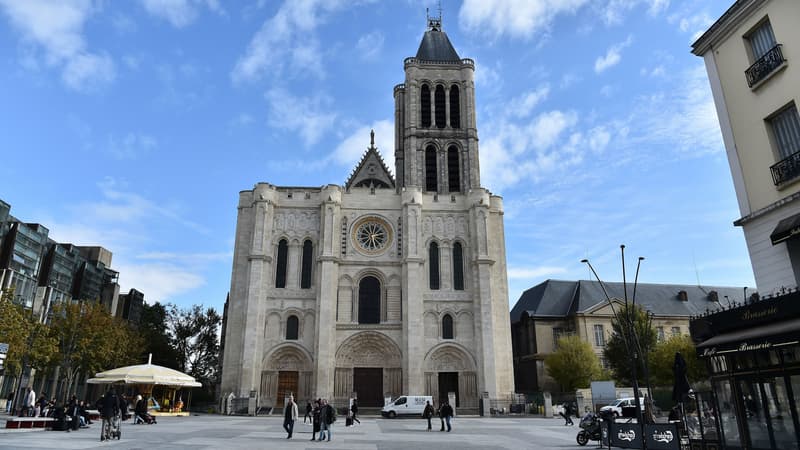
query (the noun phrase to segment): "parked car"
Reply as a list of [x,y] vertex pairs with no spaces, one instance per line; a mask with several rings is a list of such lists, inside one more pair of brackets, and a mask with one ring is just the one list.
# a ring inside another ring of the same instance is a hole
[[[600,409],[601,412],[605,411],[609,411],[616,417],[630,416],[631,417],[635,416],[635,400],[632,396],[628,398],[622,398],[615,400],[612,404],[605,406]],[[641,411],[644,411],[644,396],[639,398]],[[625,410],[634,412],[632,414],[625,414]]]

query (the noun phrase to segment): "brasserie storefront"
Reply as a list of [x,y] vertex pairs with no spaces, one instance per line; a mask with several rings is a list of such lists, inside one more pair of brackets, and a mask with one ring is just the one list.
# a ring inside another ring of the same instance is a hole
[[692,450],[737,449],[800,449],[800,423],[798,419],[798,405],[800,401],[800,292],[794,290],[769,298],[758,299],[753,296],[746,304],[734,304],[730,307],[692,319],[690,326],[692,336],[697,346],[697,352],[706,363],[710,375],[711,392],[698,392],[692,396],[693,405],[688,412],[686,423]]

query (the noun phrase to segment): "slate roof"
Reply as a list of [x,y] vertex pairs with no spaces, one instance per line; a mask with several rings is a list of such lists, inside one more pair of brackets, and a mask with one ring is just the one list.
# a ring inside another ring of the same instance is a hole
[[[547,280],[524,292],[511,310],[511,322],[518,322],[525,311],[530,317],[555,318],[564,317],[586,312],[607,302],[601,287],[597,281],[582,280],[578,281]],[[720,310],[720,305],[709,297],[710,291],[716,291],[720,303],[727,304],[726,295],[731,302],[735,301],[742,302],[744,294],[743,287],[726,287],[668,284],[659,284],[639,283],[636,292],[636,303],[657,315],[691,316],[703,313],[707,310]],[[607,291],[610,298],[624,299],[623,282],[604,282]],[[633,296],[633,282],[627,285],[629,301]],[[680,300],[678,296],[680,291],[687,292],[687,301]]]
[[432,29],[425,32],[416,55],[418,60],[433,61],[460,62],[461,60],[452,45],[445,32],[436,29]]

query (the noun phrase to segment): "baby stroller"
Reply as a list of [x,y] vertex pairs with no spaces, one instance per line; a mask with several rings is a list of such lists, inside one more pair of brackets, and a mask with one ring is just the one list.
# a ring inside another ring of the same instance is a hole
[[114,438],[118,440],[121,438],[121,420],[122,422],[121,412],[117,412],[111,419],[107,421],[103,421],[103,428],[101,438],[101,440],[109,440]]
[[136,412],[134,419],[134,424],[155,424],[157,423],[154,416],[150,415],[151,414],[144,412],[145,413]]

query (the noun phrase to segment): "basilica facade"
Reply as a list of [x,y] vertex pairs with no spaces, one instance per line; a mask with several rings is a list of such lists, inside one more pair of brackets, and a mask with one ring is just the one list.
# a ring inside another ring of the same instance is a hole
[[240,193],[231,286],[224,334],[225,344],[221,385],[222,394],[243,397],[256,393],[258,406],[280,407],[289,392],[301,401],[322,396],[337,402],[356,396],[361,407],[382,406],[384,397],[404,395],[432,395],[437,403],[453,391],[458,408],[477,411],[479,397],[502,398],[514,392],[502,200],[481,186],[475,112],[474,61],[459,57],[437,19],[430,19],[416,56],[404,60],[405,82],[394,87],[395,109],[395,178],[388,169],[373,140],[344,186],[284,187],[263,183]]

